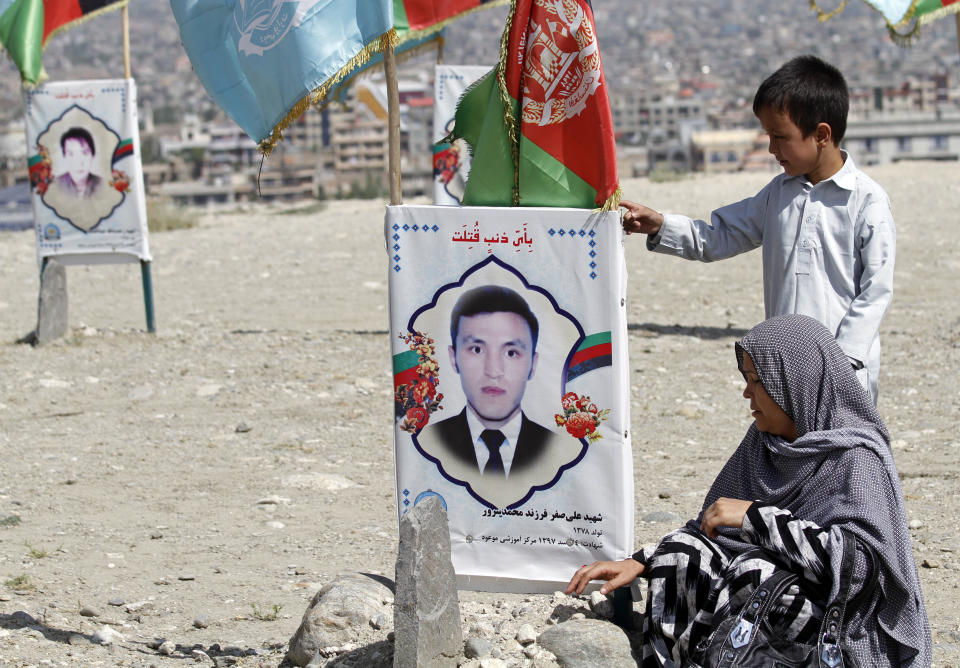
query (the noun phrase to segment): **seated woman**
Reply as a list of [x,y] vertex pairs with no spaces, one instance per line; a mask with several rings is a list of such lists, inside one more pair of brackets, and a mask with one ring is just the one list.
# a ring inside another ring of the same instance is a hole
[[[581,593],[591,580],[608,580],[600,591],[605,594],[641,576],[648,579],[648,595],[642,633],[642,666],[685,666],[704,662],[714,644],[726,641],[713,631],[722,620],[739,615],[763,582],[784,570],[797,577],[770,608],[767,618],[772,636],[811,647],[810,659],[815,662],[831,639],[823,639],[825,609],[842,620],[838,641],[849,666],[930,666],[931,635],[911,547],[901,486],[891,452],[888,431],[833,336],[819,322],[801,315],[776,316],[756,326],[736,344],[737,363],[746,381],[744,392],[755,420],[709,490],[698,519],[663,537],[651,554],[641,551],[620,562],[600,561],[577,570],[566,591]],[[836,644],[833,657],[821,665],[836,665]],[[842,591],[852,600],[842,609]]]

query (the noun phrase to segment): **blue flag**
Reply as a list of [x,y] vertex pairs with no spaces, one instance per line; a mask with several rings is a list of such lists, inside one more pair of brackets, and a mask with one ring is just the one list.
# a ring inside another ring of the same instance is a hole
[[332,88],[385,46],[388,40],[393,40],[393,0],[169,0],[179,26],[182,43],[198,77],[216,103],[252,138],[259,142],[261,150],[268,154],[281,138],[281,132],[313,103],[322,100]]

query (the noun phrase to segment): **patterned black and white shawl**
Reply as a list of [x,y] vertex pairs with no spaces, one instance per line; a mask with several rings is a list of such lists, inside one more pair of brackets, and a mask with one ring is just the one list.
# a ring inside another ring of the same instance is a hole
[[[898,653],[905,665],[929,666],[932,652],[930,631],[912,551],[901,486],[889,444],[889,435],[867,392],[858,382],[851,365],[827,329],[810,317],[786,314],[769,319],[753,328],[736,346],[737,359],[742,373],[744,352],[750,355],[764,389],[797,425],[798,438],[791,443],[779,436],[760,432],[754,423],[715,481],[704,500],[704,510],[719,497],[764,501],[831,531],[831,543],[842,544],[840,526],[853,532],[873,548],[881,562],[879,585],[881,591],[876,620],[866,620],[866,631],[881,631],[901,647]],[[736,554],[752,546],[737,540],[737,532],[727,532],[718,542]],[[832,596],[837,593],[839,558],[831,566],[834,576]]]

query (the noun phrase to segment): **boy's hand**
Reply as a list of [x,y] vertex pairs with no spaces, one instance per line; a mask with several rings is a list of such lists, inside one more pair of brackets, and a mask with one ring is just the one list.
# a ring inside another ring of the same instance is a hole
[[621,561],[598,561],[582,567],[575,573],[565,591],[566,595],[572,593],[581,594],[591,580],[607,580],[606,584],[601,587],[600,592],[605,595],[613,590],[630,583],[642,574],[644,566],[632,558],[628,558]]
[[623,215],[622,220],[622,226],[626,233],[629,234],[636,232],[652,235],[656,234],[660,229],[663,223],[663,215],[654,210],[642,205],[626,200],[622,200],[620,206],[626,210]]

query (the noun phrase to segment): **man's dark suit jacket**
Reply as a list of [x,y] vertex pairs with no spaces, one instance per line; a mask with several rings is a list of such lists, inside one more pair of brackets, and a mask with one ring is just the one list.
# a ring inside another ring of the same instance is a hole
[[[449,454],[465,464],[479,468],[467,421],[466,407],[459,414],[436,423],[434,427],[438,440]],[[522,471],[534,463],[546,451],[549,440],[556,436],[553,432],[534,422],[521,413],[522,421],[510,469],[511,474]]]

